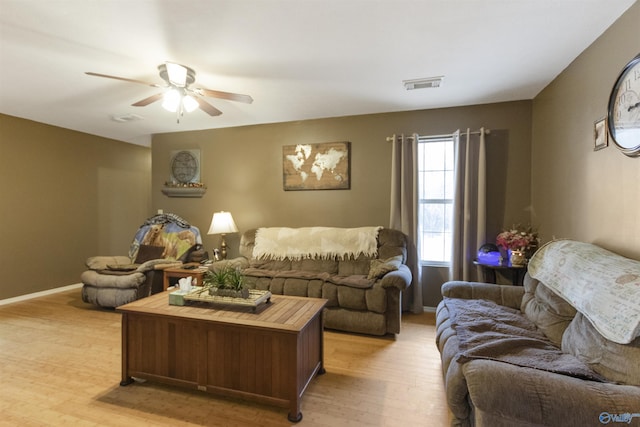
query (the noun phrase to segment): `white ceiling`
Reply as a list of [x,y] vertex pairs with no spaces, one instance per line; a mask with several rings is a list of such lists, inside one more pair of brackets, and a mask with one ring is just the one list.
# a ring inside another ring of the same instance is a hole
[[[426,109],[526,99],[532,99],[636,1],[627,0],[179,0],[0,0],[0,113],[142,145],[150,145],[151,134],[362,114]],[[155,67],[165,61],[179,62],[197,70],[195,86],[250,95],[255,99],[252,105],[210,98],[206,99],[224,114],[214,118],[199,110],[185,115],[177,125],[175,114],[163,110],[159,101],[146,107],[131,107],[133,103],[160,91],[154,87],[84,75],[86,70],[163,84]],[[441,88],[406,91],[402,80],[445,75]],[[111,120],[112,115],[138,114],[142,120],[121,123]]]

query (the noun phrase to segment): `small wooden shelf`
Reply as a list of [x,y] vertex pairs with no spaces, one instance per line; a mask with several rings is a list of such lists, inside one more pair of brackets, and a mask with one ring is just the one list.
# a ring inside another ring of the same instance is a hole
[[514,266],[509,262],[497,264],[485,263],[475,260],[474,264],[482,268],[484,282],[497,284],[497,277],[496,273],[499,272],[503,273],[511,278],[512,285],[516,286],[523,285],[524,276],[527,271],[527,265]]
[[206,192],[206,187],[166,187],[166,186],[161,189],[162,193],[169,197],[184,197],[199,198],[203,196]]

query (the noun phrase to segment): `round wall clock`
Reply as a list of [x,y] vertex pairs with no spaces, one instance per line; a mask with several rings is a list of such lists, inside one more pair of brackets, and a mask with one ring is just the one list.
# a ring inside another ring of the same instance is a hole
[[634,58],[625,66],[614,84],[609,100],[608,109],[608,124],[609,132],[616,146],[625,154],[632,157],[640,156],[640,54]]
[[193,181],[197,177],[199,170],[199,162],[194,153],[187,151],[180,151],[174,155],[171,161],[171,171],[174,179],[180,183],[188,183]]

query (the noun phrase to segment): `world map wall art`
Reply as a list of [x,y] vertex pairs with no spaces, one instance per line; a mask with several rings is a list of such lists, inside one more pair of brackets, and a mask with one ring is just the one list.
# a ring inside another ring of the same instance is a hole
[[333,142],[329,143],[303,144],[283,146],[283,186],[285,191],[296,190],[318,190],[341,189],[350,189],[350,142]]

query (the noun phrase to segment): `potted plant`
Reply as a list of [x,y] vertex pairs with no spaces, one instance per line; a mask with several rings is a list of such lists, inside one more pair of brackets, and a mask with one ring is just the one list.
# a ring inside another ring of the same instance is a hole
[[234,269],[227,266],[218,270],[208,271],[204,274],[203,281],[204,285],[209,286],[209,294],[211,295],[224,296],[238,298],[249,298],[249,289],[244,286],[244,279],[239,269]]

